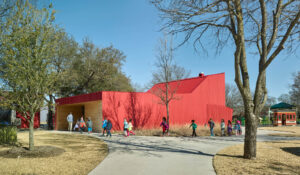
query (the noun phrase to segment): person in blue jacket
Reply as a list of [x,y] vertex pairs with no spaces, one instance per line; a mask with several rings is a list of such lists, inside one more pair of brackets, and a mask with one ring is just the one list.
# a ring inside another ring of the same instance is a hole
[[105,117],[104,118],[104,119],[102,123],[103,135],[101,136],[104,136],[106,130],[107,133],[107,121]]

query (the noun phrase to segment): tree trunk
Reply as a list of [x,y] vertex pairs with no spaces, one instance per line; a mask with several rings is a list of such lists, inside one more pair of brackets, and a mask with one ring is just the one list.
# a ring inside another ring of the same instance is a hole
[[53,96],[51,95],[49,95],[48,109],[47,122],[48,130],[52,130],[53,128]]
[[35,113],[31,114],[29,122],[29,150],[32,151],[34,150],[34,114]]
[[170,126],[169,123],[169,94],[168,89],[169,91],[168,86],[168,80],[166,83],[166,104],[165,102],[166,106],[167,118],[167,122],[168,126]]
[[245,126],[246,126],[244,146],[244,158],[251,159],[255,159],[256,157],[256,146],[257,128],[257,120],[255,115],[250,107],[245,108]]
[[167,122],[168,126],[170,126],[169,123],[169,103],[166,103],[166,107],[167,115]]

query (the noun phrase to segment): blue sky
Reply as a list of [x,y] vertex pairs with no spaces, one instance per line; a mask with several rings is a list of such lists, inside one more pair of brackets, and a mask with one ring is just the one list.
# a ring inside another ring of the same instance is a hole
[[[53,1],[54,9],[57,11],[56,16],[56,22],[75,38],[76,41],[81,42],[84,37],[88,37],[91,40],[99,47],[105,47],[112,45],[119,50],[123,51],[126,56],[126,62],[123,67],[123,72],[131,78],[132,82],[142,86],[146,84],[150,81],[153,71],[155,71],[155,49],[162,34],[159,30],[162,24],[158,15],[158,11],[146,0],[59,0]],[[184,45],[176,50],[174,54],[176,63],[191,71],[191,76],[196,76],[201,72],[208,74],[212,74],[225,72],[226,79],[226,83],[234,84],[233,50],[227,46],[220,55],[216,55],[213,48],[209,49],[207,54],[200,51],[195,52],[192,42]],[[300,70],[300,61],[299,52],[297,54],[289,55],[280,54],[276,60],[269,66],[267,73],[267,86],[269,91],[269,95],[277,97],[281,94],[288,93],[289,86],[292,82],[292,73]],[[251,79],[251,86],[254,87],[258,69],[257,64],[257,56],[248,54],[248,63]],[[175,45],[181,41],[179,37],[173,39]]]

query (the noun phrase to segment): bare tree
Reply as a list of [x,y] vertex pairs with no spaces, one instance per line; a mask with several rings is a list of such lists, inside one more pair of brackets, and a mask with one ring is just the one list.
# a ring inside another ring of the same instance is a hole
[[244,112],[243,107],[243,100],[241,95],[236,85],[228,84],[226,84],[225,87],[226,105],[228,107],[232,108],[233,110],[233,114],[236,115],[243,115]]
[[[165,25],[162,27],[169,29],[171,34],[181,33],[185,33],[185,38],[182,43],[183,44],[191,39],[194,40],[195,48],[198,44],[203,48],[203,42],[215,41],[217,51],[223,48],[228,42],[232,42],[235,47],[234,56],[235,81],[243,98],[245,113],[245,120],[246,126],[244,150],[244,157],[249,159],[256,158],[256,138],[257,132],[258,116],[267,99],[266,76],[266,69],[271,63],[287,45],[290,49],[299,44],[299,37],[293,37],[299,34],[300,0],[271,0],[267,1],[263,0],[256,1],[244,0],[214,0],[210,1],[196,0],[153,0],[152,2],[160,12]],[[257,50],[257,57],[259,58],[258,73],[254,95],[251,94],[250,85],[250,78],[247,63],[247,54],[255,49]]]
[[282,94],[278,97],[278,101],[281,102],[282,102],[286,103],[291,104],[291,98],[289,94]]
[[300,71],[296,74],[294,74],[294,81],[290,88],[291,88],[289,93],[290,95],[290,99],[292,103],[296,105],[300,105]]
[[167,122],[169,126],[169,105],[171,101],[177,98],[175,95],[178,87],[180,83],[176,83],[176,86],[170,86],[170,81],[176,80],[188,77],[190,73],[183,68],[175,64],[173,59],[173,55],[172,40],[170,41],[169,42],[166,36],[164,39],[160,39],[160,44],[157,50],[157,61],[156,63],[157,71],[153,73],[153,77],[150,83],[152,85],[159,83],[162,83],[159,85],[153,87],[155,88],[152,88],[151,92],[158,97],[159,97],[161,103],[165,105],[166,106],[167,116]]

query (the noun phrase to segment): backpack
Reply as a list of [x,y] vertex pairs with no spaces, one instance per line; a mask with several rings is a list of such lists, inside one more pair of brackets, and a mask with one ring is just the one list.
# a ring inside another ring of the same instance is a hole
[[107,125],[107,120],[104,120],[102,126],[102,128],[105,128]]
[[112,128],[112,124],[113,123],[109,122],[107,124],[107,130],[111,130]]

